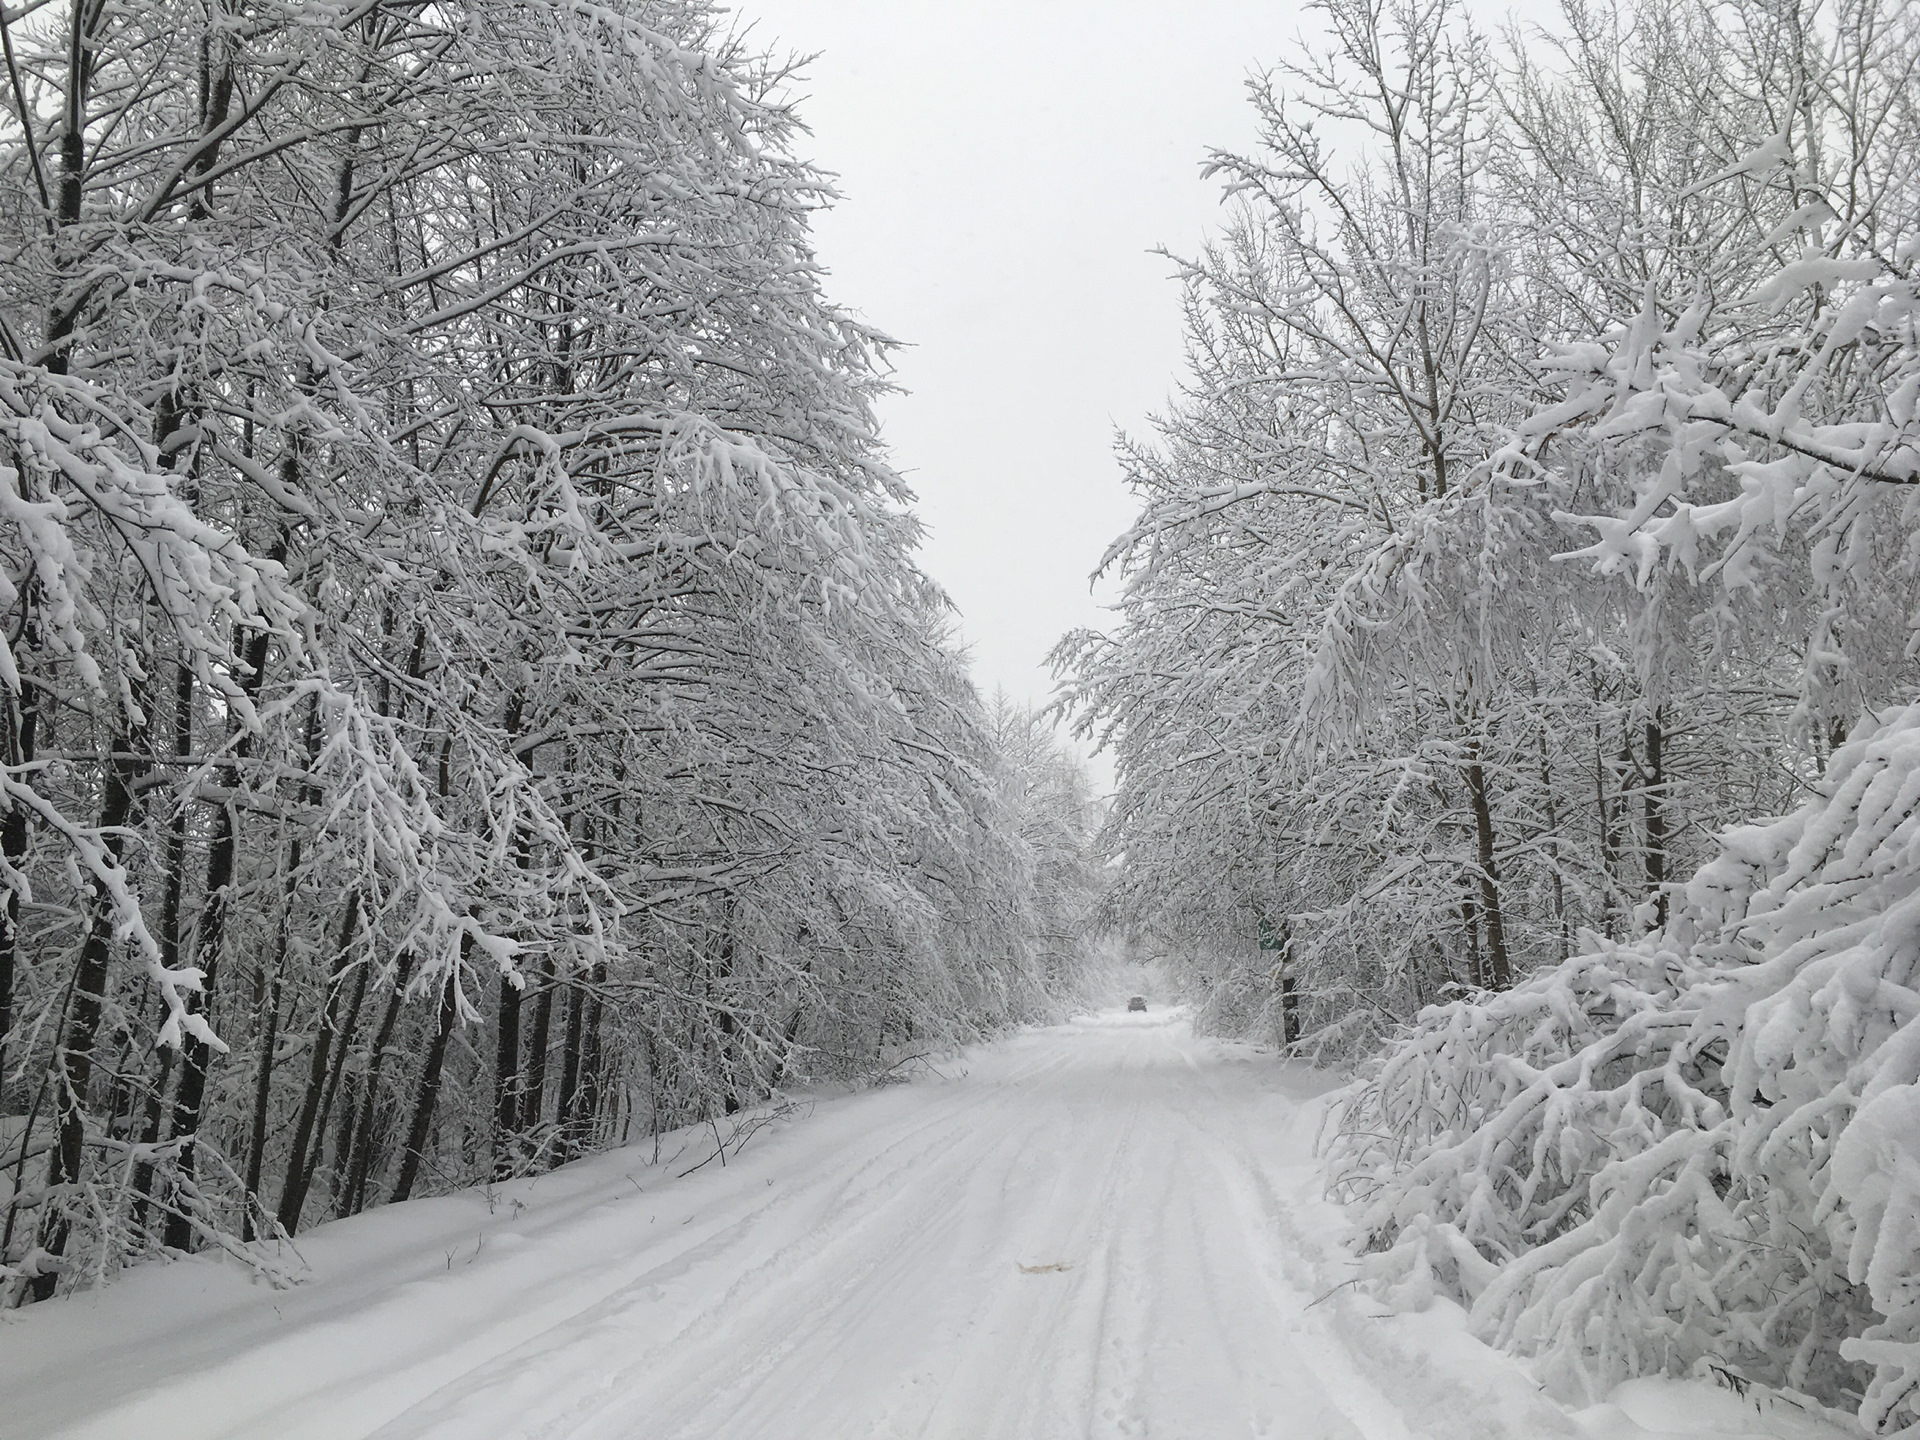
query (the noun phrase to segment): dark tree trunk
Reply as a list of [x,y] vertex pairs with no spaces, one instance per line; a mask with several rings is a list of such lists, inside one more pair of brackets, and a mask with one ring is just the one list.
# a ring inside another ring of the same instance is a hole
[[[180,960],[185,872],[186,813],[183,800],[170,818],[165,853],[165,878],[160,945],[167,968],[175,968]],[[222,48],[217,70],[212,53],[203,44],[199,77],[201,135],[212,136],[227,124],[235,86],[234,51],[230,44]],[[174,440],[186,426],[190,408],[172,388],[162,394],[157,408],[154,444],[162,469],[173,471],[182,455]],[[195,680],[190,667],[179,663],[175,673],[174,755],[183,758],[191,753]],[[159,1074],[149,1094],[140,1142],[150,1148],[158,1142],[165,1105],[165,1091],[175,1061],[171,1049],[161,1055]],[[135,1167],[133,1221],[135,1229],[144,1230],[153,1179],[153,1164],[144,1162]],[[204,178],[217,162],[223,142],[215,138],[202,149],[193,169]],[[203,190],[192,201],[189,214],[196,223],[208,217],[208,192]],[[251,1190],[246,1224],[251,1227],[257,1194]],[[207,1056],[201,1054],[199,1086],[203,1089]],[[210,999],[213,976],[210,965],[205,980]],[[169,1235],[179,1235],[170,1220]],[[284,555],[284,540],[277,553]]]
[[[205,895],[195,937],[195,957],[202,972],[201,1011],[213,1003],[236,859],[239,828],[234,804],[221,805],[209,854]],[[212,1052],[209,1044],[189,1034],[182,1045],[182,1070],[173,1110],[172,1137],[181,1143],[175,1165],[182,1180],[190,1183],[195,1171],[194,1145],[198,1137]],[[257,699],[263,684],[270,636],[257,631],[244,647],[242,689],[249,701]],[[167,1247],[185,1251],[192,1246],[192,1226],[178,1206],[169,1216],[163,1239]],[[238,763],[251,756],[252,736],[243,736],[233,747],[236,764],[226,768],[229,789],[239,787]],[[287,544],[283,536],[269,556],[278,563],[286,558]]]
[[[499,981],[495,1070],[495,1101],[492,1131],[492,1176],[496,1181],[509,1177],[516,1169],[517,1138],[524,1126],[524,1072],[522,1068],[520,1013],[524,981],[517,973],[502,973]],[[503,715],[503,729],[510,742],[519,736],[524,718],[525,692],[517,689],[508,696]],[[525,836],[515,836],[514,845],[517,866],[524,871],[530,862]]]
[[805,1007],[803,1003],[796,1007],[782,1031],[783,1044],[780,1056],[768,1081],[768,1095],[772,1094],[783,1082],[787,1066],[792,1055],[805,1013]]
[[[245,1173],[246,1209],[243,1227],[243,1240],[256,1239],[257,1220],[266,1214],[260,1194],[273,1074],[291,923],[290,914],[283,916],[272,977],[261,1007],[261,1025],[252,1115]],[[294,868],[298,865],[296,840]]]
[[[116,948],[113,897],[106,884],[96,876],[91,914],[61,1034],[55,1048],[53,1078],[57,1133],[49,1174],[50,1188],[75,1185],[81,1178],[84,1155],[86,1114],[96,1041],[112,957]],[[113,743],[114,758],[107,764],[105,790],[99,821],[102,845],[114,867],[120,864],[126,840],[121,831],[133,813],[137,774],[134,738],[122,735]],[[50,1199],[41,1227],[40,1246],[56,1260],[63,1255],[72,1225],[59,1200]],[[30,1292],[35,1301],[51,1297],[58,1280],[58,1269],[45,1268],[31,1281]]]
[[401,1013],[414,959],[410,950],[402,954],[377,1035],[349,1145],[345,1184],[336,1207],[336,1213],[343,1216],[358,1213],[363,1208],[373,1152],[372,1136],[382,1075],[390,1046]]
[[1485,988],[1486,982],[1480,937],[1479,907],[1474,897],[1476,887],[1473,878],[1463,875],[1463,893],[1461,903],[1462,922],[1467,941],[1469,964],[1468,979],[1477,987]]
[[533,1023],[529,1037],[525,1067],[525,1091],[522,1109],[522,1129],[538,1130],[544,1116],[545,1102],[544,1092],[551,1036],[551,1014],[556,982],[555,968],[551,958],[545,957],[542,966],[543,982],[534,1002]]
[[[62,234],[77,224],[82,216],[85,190],[86,141],[90,128],[91,72],[101,43],[100,30],[110,16],[108,6],[74,3],[69,31],[66,79],[56,193],[56,230]],[[77,296],[69,296],[70,287],[62,283],[53,289],[60,303],[48,312],[43,364],[51,374],[69,374],[71,340],[90,287]],[[63,278],[79,258],[69,245],[56,241],[55,252]]]
[[1600,730],[1596,724],[1594,758],[1599,848],[1603,889],[1602,929],[1609,939],[1617,939],[1615,898],[1618,888],[1619,853],[1615,817],[1616,803],[1609,799],[1607,783],[1608,765],[1604,754]]
[[1643,734],[1646,750],[1646,763],[1643,802],[1645,845],[1645,873],[1647,892],[1655,905],[1655,927],[1664,927],[1668,920],[1669,896],[1667,891],[1669,834],[1663,754],[1664,737],[1662,712],[1656,707],[1651,718],[1645,722]]
[[[5,1114],[8,1041],[13,1027],[19,928],[20,892],[9,886],[0,900],[0,1115]],[[19,767],[35,759],[38,717],[34,686],[23,681],[21,695],[7,697],[5,755],[8,763]],[[30,835],[25,808],[10,803],[0,824],[0,853],[17,874],[24,862]]]
[[[368,983],[368,968],[362,965],[357,975],[353,995],[335,1047],[330,1073],[317,1118],[315,1136],[301,1181],[302,1196],[309,1194],[322,1156],[326,1127],[341,1085],[347,1060],[351,1050]],[[337,1173],[343,1161],[337,1153],[334,1162],[337,1194]]]
[[[340,1081],[342,1093],[339,1099],[337,1128],[332,1151],[328,1189],[331,1205],[337,1215],[345,1197],[348,1169],[362,1097],[361,1093],[368,1081],[371,1064],[370,1056],[365,1070],[357,1072],[343,1070]],[[344,1046],[343,1055],[351,1052]]]
[[1494,991],[1509,988],[1511,980],[1499,894],[1494,835],[1485,775],[1475,747],[1465,770],[1476,830],[1479,901],[1486,937],[1486,964],[1485,985]]
[[[245,1184],[247,1207],[243,1238],[253,1239],[257,1219],[264,1220],[266,1212],[260,1192],[268,1118],[287,956],[291,940],[295,894],[304,851],[303,841],[297,834],[288,845],[283,873],[287,881],[272,977],[259,1006],[263,1020]],[[309,705],[305,728],[306,767],[310,776],[319,751],[318,702]],[[318,796],[310,781],[303,784],[299,792],[303,804],[311,804]]]
[[[185,803],[177,798],[168,825],[164,853],[165,877],[161,910],[161,932],[158,938],[164,964],[171,970],[179,967],[182,950],[182,918],[185,886],[187,817]],[[196,684],[190,667],[180,663],[175,670],[173,730],[173,754],[177,761],[191,755]],[[148,1095],[140,1138],[141,1144],[149,1148],[158,1143],[165,1112],[165,1094],[174,1064],[174,1052],[170,1047],[160,1055],[160,1070]],[[136,1166],[133,1184],[134,1195],[133,1228],[144,1231],[154,1170],[151,1161]]]
[[103,1119],[105,1133],[117,1137],[131,1136],[133,1126],[120,1124],[124,1114],[130,1121],[134,1108],[134,1088],[131,1059],[135,1041],[134,1028],[127,1017],[143,1008],[151,990],[149,983],[142,979],[137,1003],[125,1006],[117,1017],[113,1032],[118,1051],[108,1062],[107,1071],[109,1082]]
[[734,926],[735,898],[730,894],[727,899],[717,971],[709,973],[706,986],[707,1002],[712,1007],[715,975],[725,989],[717,1008],[719,1038],[716,1049],[722,1087],[723,1112],[727,1115],[735,1114],[742,1108],[738,1087],[738,1046],[733,1042],[738,1026],[732,1007],[731,984],[736,959]]
[[[229,888],[233,879],[235,838],[232,806],[224,806],[212,849],[208,872],[207,896],[204,902],[196,944],[203,984],[199,1008],[203,1014],[213,998]],[[197,1139],[213,1051],[205,1041],[190,1035],[183,1039],[181,1073],[173,1105],[171,1137],[181,1143],[174,1163],[181,1181],[190,1182],[196,1170],[193,1146]],[[192,1228],[188,1218],[177,1209],[167,1219],[162,1242],[171,1249],[188,1250],[192,1243]]]
[[1289,1046],[1299,1042],[1301,1031],[1294,966],[1295,956],[1290,921],[1283,917],[1279,923],[1280,941],[1278,973],[1282,1013],[1282,1042]]
[[731,1010],[723,1008],[720,1012],[719,1028],[722,1036],[719,1053],[723,1091],[723,1113],[730,1116],[738,1112],[742,1106],[737,1084],[738,1078],[734,1058],[735,1048],[731,1043],[738,1026]]
[[557,1133],[556,1148],[557,1163],[564,1163],[572,1158],[575,1150],[576,1128],[573,1116],[580,1074],[581,1046],[584,1014],[587,996],[583,988],[571,987],[568,992],[566,1017],[562,1048],[562,1067],[555,1108]]
[[309,1148],[316,1142],[316,1130],[324,1124],[321,1114],[324,1091],[328,1090],[329,1062],[333,1057],[333,1043],[340,1026],[339,1015],[342,985],[351,960],[353,939],[359,925],[362,896],[357,888],[349,894],[340,927],[336,951],[310,1055],[307,1083],[294,1129],[276,1218],[288,1235],[296,1234],[312,1169],[308,1157]]
[[[160,1054],[158,1072],[149,1091],[138,1142],[149,1151],[159,1143],[160,1133],[166,1114],[166,1093],[175,1062],[175,1051],[171,1047]],[[145,1233],[152,1189],[154,1165],[149,1159],[136,1164],[133,1181],[134,1201],[131,1213],[131,1225],[136,1232]]]
[[503,974],[499,981],[492,1175],[496,1181],[511,1177],[515,1168],[515,1140],[521,1128],[522,1088],[520,1026],[521,991],[510,976]]
[[[430,1135],[442,1077],[447,1047],[458,1015],[457,992],[460,977],[457,970],[445,978],[436,1030],[421,1073],[399,1175],[390,1198],[392,1203],[402,1203],[410,1197]],[[470,936],[463,934],[461,948],[463,962],[471,946]]]
[[[590,1150],[597,1135],[597,1123],[602,1099],[601,1050],[600,1036],[603,1002],[596,990],[588,1001],[582,1041],[580,1079],[571,1127],[581,1147]],[[590,978],[596,986],[605,981],[604,964],[595,964]]]
[[1563,962],[1569,957],[1571,935],[1565,904],[1565,890],[1562,869],[1562,849],[1556,799],[1553,789],[1545,723],[1537,731],[1541,781],[1552,864],[1551,879],[1556,927],[1558,938],[1558,959]]

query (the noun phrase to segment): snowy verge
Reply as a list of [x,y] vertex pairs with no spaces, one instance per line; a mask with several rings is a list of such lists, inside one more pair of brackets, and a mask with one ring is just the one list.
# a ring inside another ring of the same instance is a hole
[[[661,1137],[656,1161],[652,1141],[578,1160],[547,1174],[389,1206],[315,1227],[296,1242],[313,1278],[293,1290],[275,1290],[254,1282],[244,1268],[219,1253],[137,1268],[106,1288],[0,1315],[0,1364],[9,1394],[0,1411],[0,1440],[43,1440],[52,1435],[174,1434],[174,1377],[197,1376],[195,1432],[217,1434],[259,1410],[265,1396],[290,1414],[325,1396],[328,1421],[313,1434],[350,1433],[399,1411],[436,1378],[483,1361],[633,1279],[622,1259],[635,1226],[685,1228],[688,1248],[713,1231],[701,1205],[744,1160],[759,1174],[783,1151],[794,1121],[814,1107],[808,1099],[747,1112],[722,1129],[697,1125]],[[104,1430],[83,1422],[92,1413],[107,1416]],[[743,1156],[738,1146],[765,1126]]]
[[[1407,1416],[1418,1417],[1416,1434],[1435,1440],[1488,1440],[1492,1437],[1587,1440],[1858,1440],[1863,1433],[1850,1417],[1802,1396],[1750,1384],[1737,1391],[1716,1378],[1641,1378],[1618,1384],[1602,1403],[1581,1409],[1554,1399],[1531,1361],[1493,1347],[1476,1335],[1467,1309],[1432,1288],[1417,1297],[1382,1298],[1355,1252],[1361,1236],[1349,1212],[1327,1197],[1327,1169],[1319,1162],[1300,1173],[1288,1216],[1292,1247],[1304,1267],[1295,1281],[1315,1286],[1314,1309],[1323,1310],[1346,1352],[1374,1385],[1395,1394]],[[1313,1145],[1346,1095],[1333,1090],[1303,1108],[1295,1121],[1295,1142]]]
[[1437,1290],[1465,1304],[1477,1335],[1536,1359],[1557,1394],[1593,1399],[1640,1375],[1724,1375],[1735,1389],[1854,1407],[1869,1434],[1920,1437],[1920,705],[1869,718],[1833,756],[1817,793],[1791,815],[1727,830],[1665,927],[1625,944],[1606,941],[1509,989],[1430,1008],[1344,1100],[1330,1156],[1338,1189],[1356,1205],[1369,1274],[1387,1300],[1413,1306]]

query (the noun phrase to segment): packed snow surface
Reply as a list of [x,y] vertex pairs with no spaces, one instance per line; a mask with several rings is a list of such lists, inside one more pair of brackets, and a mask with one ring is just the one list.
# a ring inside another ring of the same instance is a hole
[[1107,1014],[1021,1035],[921,1069],[912,1082],[825,1100],[767,1124],[721,1163],[711,1131],[595,1157],[539,1179],[371,1212],[300,1239],[315,1280],[292,1292],[263,1289],[215,1259],[148,1268],[97,1294],[0,1317],[0,1435],[7,1440],[430,1437],[440,1440],[962,1440],[1239,1440],[1555,1440],[1641,1440],[1662,1435],[1838,1437],[1820,1418],[1689,1382],[1645,1382],[1576,1417],[1541,1393],[1522,1366],[1469,1338],[1449,1306],[1397,1317],[1344,1283],[1343,1218],[1322,1199],[1312,1148],[1326,1078],[1252,1049],[1195,1039],[1179,1011]]

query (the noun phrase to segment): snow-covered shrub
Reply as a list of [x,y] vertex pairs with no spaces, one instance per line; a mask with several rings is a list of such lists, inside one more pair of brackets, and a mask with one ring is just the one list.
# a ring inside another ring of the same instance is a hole
[[1436,1283],[1458,1297],[1485,1338],[1540,1357],[1550,1382],[1589,1397],[1628,1375],[1708,1364],[1854,1404],[1878,1434],[1920,1436],[1920,905],[1920,705],[1885,712],[1835,753],[1815,796],[1788,817],[1729,830],[1667,927],[1631,945],[1600,945],[1507,991],[1429,1008],[1346,1098],[1331,1147],[1336,1186],[1358,1207],[1371,1270],[1403,1304]]

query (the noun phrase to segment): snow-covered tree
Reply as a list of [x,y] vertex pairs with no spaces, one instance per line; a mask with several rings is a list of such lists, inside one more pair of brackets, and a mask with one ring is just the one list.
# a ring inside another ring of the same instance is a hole
[[[1545,132],[1551,114],[1604,113],[1614,157],[1566,185],[1564,236],[1608,263],[1583,266],[1578,311],[1541,371],[1553,395],[1486,464],[1488,494],[1545,492],[1567,537],[1564,562],[1612,589],[1635,619],[1636,682],[1673,686],[1689,674],[1674,652],[1689,642],[1734,683],[1767,683],[1778,754],[1800,752],[1798,804],[1757,787],[1647,934],[1616,943],[1589,931],[1577,955],[1502,995],[1469,997],[1425,1011],[1349,1098],[1335,1154],[1343,1184],[1361,1208],[1377,1274],[1409,1300],[1439,1284],[1467,1302],[1483,1334],[1532,1353],[1567,1391],[1594,1394],[1629,1374],[1707,1365],[1855,1404],[1874,1434],[1920,1434],[1920,1335],[1915,1332],[1915,1035],[1911,906],[1913,511],[1920,345],[1916,345],[1920,19],[1909,5],[1834,9],[1700,7],[1642,19],[1631,37],[1572,11],[1574,78],[1535,79],[1521,118]],[[1565,164],[1558,184],[1590,160],[1590,150],[1542,146]]]
[[807,226],[831,191],[795,153],[786,68],[749,48],[700,0],[331,7],[79,1],[6,16],[8,99],[0,133],[0,606],[4,606],[5,912],[0,927],[0,1273],[8,1303],[93,1281],[146,1254],[220,1244],[272,1270],[274,1238],[320,1215],[552,1164],[630,1134],[738,1109],[800,1070],[861,1072],[899,1034],[955,1040],[1048,1009],[1077,895],[1053,905],[1010,797],[999,737],[943,631],[945,600],[914,562],[917,525],[874,431],[888,341],[825,297]]
[[[1364,1042],[1456,983],[1497,986],[1570,952],[1582,927],[1619,939],[1658,924],[1718,825],[1792,804],[1853,714],[1898,695],[1904,652],[1889,621],[1911,609],[1897,556],[1883,543],[1844,596],[1801,583],[1769,585],[1764,603],[1730,609],[1720,575],[1693,562],[1639,567],[1665,517],[1593,549],[1592,515],[1609,537],[1666,503],[1643,478],[1668,462],[1651,397],[1626,419],[1627,354],[1599,337],[1654,328],[1706,295],[1731,324],[1751,328],[1805,195],[1751,178],[1796,74],[1785,57],[1820,27],[1799,13],[1669,8],[1629,18],[1576,7],[1551,64],[1515,52],[1499,65],[1461,17],[1444,6],[1351,7],[1322,6],[1329,49],[1255,86],[1267,148],[1256,158],[1215,157],[1240,202],[1223,238],[1187,270],[1190,377],[1152,444],[1122,450],[1143,513],[1107,558],[1126,578],[1116,632],[1071,637],[1059,655],[1084,727],[1114,746],[1121,778],[1109,842],[1126,859],[1116,903],[1196,952],[1232,1013],[1257,1018],[1275,1000],[1273,953],[1254,949],[1259,918],[1284,917],[1300,995],[1322,1039]],[[1847,106],[1882,116],[1867,149],[1890,156],[1895,93],[1883,75],[1823,99],[1821,164],[1843,173]],[[1730,499],[1740,482],[1698,426],[1679,465],[1706,505]],[[1837,627],[1852,648],[1839,689],[1801,673]],[[1855,16],[1823,33],[1870,33],[1884,64],[1884,25]],[[1863,171],[1862,195],[1883,195],[1891,180]],[[1782,559],[1821,543],[1788,535]]]

